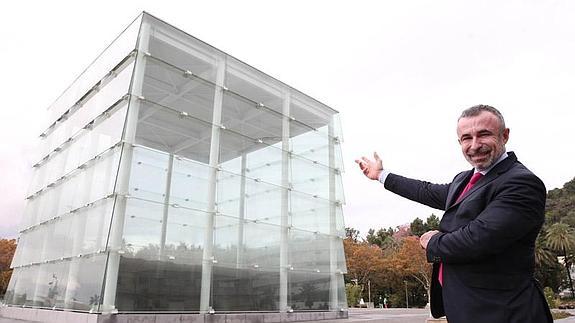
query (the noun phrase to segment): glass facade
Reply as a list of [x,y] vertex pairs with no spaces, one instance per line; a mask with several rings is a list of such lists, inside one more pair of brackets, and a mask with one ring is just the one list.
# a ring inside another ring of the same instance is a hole
[[39,146],[18,246],[12,265],[14,271],[4,302],[9,305],[96,312],[209,312],[260,311],[275,312],[316,310],[335,311],[347,307],[343,279],[346,268],[342,240],[344,236],[341,143],[342,134],[337,112],[302,93],[144,12],[102,53],[48,109],[49,118]]

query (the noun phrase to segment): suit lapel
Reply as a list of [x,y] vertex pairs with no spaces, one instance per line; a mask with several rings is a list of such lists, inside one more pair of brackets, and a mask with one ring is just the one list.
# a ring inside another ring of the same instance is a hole
[[448,201],[447,205],[447,209],[453,206],[454,205],[459,194],[462,191],[469,180],[473,173],[473,170],[469,170],[460,174],[460,175],[456,177],[451,185],[452,189],[450,189],[448,194],[447,201]]
[[509,152],[507,158],[502,161],[498,164],[492,169],[482,178],[468,191],[465,194],[456,204],[457,197],[469,180],[473,173],[473,170],[465,172],[463,176],[458,177],[462,180],[455,179],[452,185],[454,185],[454,189],[449,192],[448,198],[449,204],[448,209],[458,204],[468,196],[472,194],[496,178],[501,174],[509,170],[511,166],[518,160],[513,152]]

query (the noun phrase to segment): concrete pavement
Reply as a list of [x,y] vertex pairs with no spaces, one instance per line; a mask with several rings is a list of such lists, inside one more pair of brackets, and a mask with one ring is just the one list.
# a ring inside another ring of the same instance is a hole
[[[399,309],[393,308],[391,309],[349,309],[349,319],[329,320],[316,321],[316,322],[327,323],[408,323],[424,323],[429,316],[429,311],[425,309]],[[4,318],[0,317],[0,323],[34,323],[31,321],[27,321]],[[298,322],[301,323],[309,323],[313,321],[308,321],[306,322]]]

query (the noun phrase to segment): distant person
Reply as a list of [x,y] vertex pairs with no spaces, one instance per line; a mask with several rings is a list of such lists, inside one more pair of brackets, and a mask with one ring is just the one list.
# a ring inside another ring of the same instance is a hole
[[[420,239],[421,246],[425,248],[428,261],[433,263],[431,294],[431,314],[436,318],[447,316],[448,323],[539,323],[552,322],[551,314],[541,289],[534,279],[534,247],[536,238],[544,221],[546,189],[541,180],[516,159],[514,152],[506,152],[505,145],[509,138],[509,131],[500,112],[491,106],[479,105],[463,111],[457,122],[457,136],[464,156],[474,169],[458,173],[450,184],[434,184],[397,175],[385,170],[378,155],[374,152],[374,160],[364,157],[356,161],[365,175],[372,180],[379,180],[386,189],[408,199],[445,211],[441,220],[439,230],[425,232]],[[434,139],[420,134],[428,142]]]

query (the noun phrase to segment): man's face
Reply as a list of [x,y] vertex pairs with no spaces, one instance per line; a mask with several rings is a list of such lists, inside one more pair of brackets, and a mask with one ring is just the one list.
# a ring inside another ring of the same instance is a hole
[[501,131],[501,124],[498,118],[490,112],[484,111],[477,116],[462,118],[458,121],[457,132],[459,142],[464,156],[471,165],[480,171],[489,168],[501,155],[505,149],[505,145],[509,138],[509,129],[507,128]]

